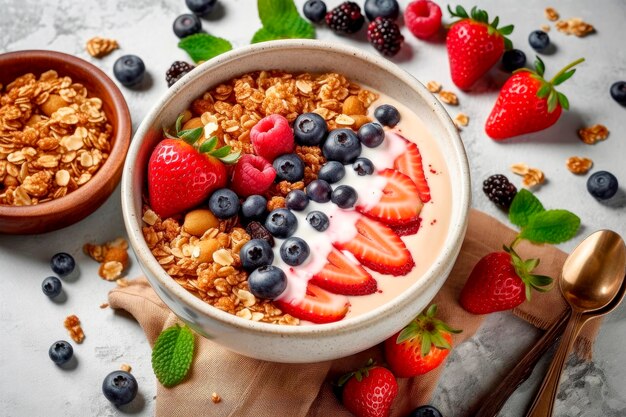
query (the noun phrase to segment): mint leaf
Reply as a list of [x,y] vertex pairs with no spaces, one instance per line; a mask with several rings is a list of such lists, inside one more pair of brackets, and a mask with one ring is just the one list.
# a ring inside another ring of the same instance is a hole
[[540,201],[530,191],[523,189],[517,193],[512,202],[509,211],[509,220],[514,224],[520,227],[524,227],[528,224],[529,220],[532,216],[545,210]]
[[205,33],[198,33],[184,38],[178,43],[178,47],[186,51],[193,60],[197,63],[200,61],[205,61],[210,59],[225,52],[232,50],[232,45],[228,40],[210,35]]
[[157,378],[164,387],[171,387],[176,385],[182,381],[189,371],[193,356],[195,346],[194,341],[194,335],[190,329],[186,326],[180,326],[177,324],[166,329],[160,334],[155,343],[152,353],[152,366]]
[[258,5],[259,17],[263,27],[256,32],[251,41],[253,43],[279,39],[304,38],[315,39],[315,29],[311,23],[301,17],[293,1],[294,0],[258,0]]
[[568,240],[575,236],[580,226],[580,218],[574,214],[566,210],[550,210],[544,211],[534,214],[523,228],[519,236],[520,238],[529,240],[534,243],[544,243],[557,244]]

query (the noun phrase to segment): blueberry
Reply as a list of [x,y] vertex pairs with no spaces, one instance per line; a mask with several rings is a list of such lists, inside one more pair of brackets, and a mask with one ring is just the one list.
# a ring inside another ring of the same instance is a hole
[[62,284],[60,280],[56,277],[51,276],[44,279],[42,283],[42,290],[45,295],[51,298],[57,297],[61,293],[62,289]]
[[376,17],[380,17],[387,18],[394,20],[398,18],[399,12],[399,6],[397,0],[366,0],[364,6],[364,10],[367,17],[369,21],[373,21]]
[[618,189],[618,180],[614,175],[606,171],[599,171],[592,174],[587,181],[587,191],[598,200],[605,200],[609,199],[615,195]]
[[260,195],[250,195],[241,205],[241,209],[242,215],[246,220],[251,221],[263,221],[267,213],[267,202],[266,198]]
[[350,208],[354,206],[356,202],[358,197],[357,193],[353,187],[346,185],[341,185],[336,187],[332,194],[331,201],[341,208]]
[[330,201],[331,197],[332,189],[329,183],[323,180],[318,179],[311,182],[306,186],[306,193],[309,199],[319,203],[325,203]]
[[306,219],[309,224],[316,230],[322,232],[326,230],[329,226],[329,221],[328,216],[324,213],[320,211],[312,211],[306,215]]
[[316,146],[321,144],[328,132],[328,127],[325,120],[319,115],[315,113],[304,113],[297,117],[294,123],[294,136],[297,144],[307,146]]
[[399,123],[400,119],[400,115],[398,111],[393,105],[384,104],[377,107],[374,112],[374,116],[382,125],[390,127],[394,127]]
[[341,128],[331,131],[323,145],[322,150],[324,156],[328,160],[332,160],[347,164],[352,162],[361,154],[361,144],[356,134],[350,129]]
[[306,260],[310,253],[310,249],[307,243],[302,239],[298,237],[290,237],[283,242],[280,248],[280,254],[283,261],[287,264],[291,266],[297,266],[302,264]]
[[226,219],[235,216],[239,210],[240,203],[237,195],[232,190],[223,188],[215,191],[211,196],[209,200],[209,208],[213,213],[213,214],[220,219]]
[[352,167],[359,176],[371,175],[374,171],[374,165],[370,159],[364,158],[358,158],[352,165]]
[[287,278],[284,272],[280,268],[270,265],[260,267],[251,273],[248,278],[248,284],[250,292],[257,297],[268,299],[275,299],[283,293],[287,285]]
[[272,263],[274,259],[274,254],[271,246],[266,240],[260,239],[252,239],[245,244],[244,244],[240,251],[240,258],[243,266],[246,270],[251,271],[261,266],[273,264]]
[[138,390],[138,385],[136,380],[133,375],[128,372],[119,370],[120,371],[114,371],[108,374],[103,381],[102,388],[104,396],[112,403],[117,406],[128,404],[135,398]]
[[304,210],[307,206],[309,202],[309,199],[303,190],[291,190],[285,198],[286,207],[291,210],[300,211]]
[[426,406],[421,406],[412,411],[407,417],[443,417],[440,411],[434,407],[433,406],[425,405]]
[[372,148],[378,147],[383,141],[385,137],[385,133],[383,128],[380,124],[376,123],[367,123],[362,125],[357,134],[362,144],[367,147]]
[[52,271],[62,278],[68,276],[74,271],[75,267],[75,261],[73,257],[68,253],[60,252],[51,257],[50,264]]
[[281,207],[270,212],[265,222],[265,228],[277,238],[286,238],[292,235],[296,230],[298,222],[294,214],[288,210]]
[[304,176],[304,164],[301,158],[296,154],[285,154],[276,158],[273,163],[273,166],[276,171],[277,182],[284,180],[291,182],[296,182],[302,180]]
[[49,356],[52,361],[56,364],[60,366],[66,363],[72,358],[73,354],[73,348],[71,344],[66,341],[61,340],[52,344],[49,349]]
[[212,12],[215,7],[217,0],[185,0],[188,9],[198,16],[203,16],[208,14]]
[[318,179],[324,180],[330,184],[336,183],[342,179],[345,175],[345,169],[343,164],[337,161],[327,161],[321,168],[318,173]]
[[201,32],[202,26],[200,19],[194,14],[182,14],[176,18],[173,24],[173,30],[176,36],[181,39],[186,37]]
[[516,49],[511,49],[506,51],[505,51],[502,57],[502,65],[503,69],[509,72],[512,72],[523,67],[526,63],[526,56],[524,52],[520,50]]
[[125,86],[130,87],[139,84],[143,79],[145,72],[145,65],[142,59],[134,55],[124,55],[116,60],[113,67],[113,72],[116,79]]
[[549,35],[545,32],[540,30],[536,30],[531,32],[529,36],[529,43],[532,48],[538,52],[542,52],[549,46],[550,42]]
[[308,0],[303,7],[303,15],[311,21],[315,23],[319,23],[323,21],[325,17],[327,10],[326,4],[321,0]]
[[626,81],[619,81],[612,84],[610,89],[610,93],[613,99],[622,105],[626,105]]

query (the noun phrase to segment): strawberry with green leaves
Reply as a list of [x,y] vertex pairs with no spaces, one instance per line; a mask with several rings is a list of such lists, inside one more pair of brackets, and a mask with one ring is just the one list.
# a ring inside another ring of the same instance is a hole
[[227,170],[225,164],[231,164],[236,162],[240,156],[239,152],[231,153],[231,146],[226,146],[215,149],[218,141],[216,136],[206,140],[200,140],[203,133],[203,128],[181,130],[182,120],[182,115],[176,120],[176,137],[165,132],[166,138],[157,144],[151,155],[148,166],[148,187],[150,206],[160,217],[165,218],[192,208],[205,200],[214,190],[225,187],[227,182]]
[[499,19],[497,16],[490,24],[488,13],[473,6],[469,14],[462,6],[457,6],[454,12],[448,5],[448,10],[452,16],[461,19],[452,24],[447,34],[446,43],[452,79],[456,86],[463,90],[467,90],[480,78],[501,59],[505,49],[511,49],[512,43],[506,36],[512,33],[514,26],[510,25],[498,28]]
[[343,388],[342,395],[342,401],[344,406],[353,414],[357,417],[387,417],[390,413],[390,407],[398,393],[398,387],[396,379],[392,373],[384,367],[376,366],[371,358],[364,367],[358,370],[342,376],[338,381],[338,385]]
[[524,68],[518,70],[506,81],[501,90],[498,98],[487,120],[485,128],[486,132],[492,139],[500,140],[545,129],[556,123],[560,116],[563,109],[569,110],[569,102],[565,95],[554,88],[571,77],[576,71],[573,67],[584,61],[583,57],[569,64],[560,71],[549,81],[544,80],[545,65],[538,56],[535,65],[535,71]]

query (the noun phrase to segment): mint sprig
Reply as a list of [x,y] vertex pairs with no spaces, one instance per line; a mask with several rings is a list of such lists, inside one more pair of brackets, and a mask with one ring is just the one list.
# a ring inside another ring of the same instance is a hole
[[225,52],[232,50],[232,45],[228,40],[210,35],[206,33],[198,33],[184,38],[178,43],[178,47],[186,51],[195,63],[202,61],[206,61]]
[[252,38],[251,43],[257,43],[265,41],[281,39],[304,38],[312,39],[315,38],[315,29],[311,23],[301,17],[295,5],[293,0],[258,0],[258,5],[259,17],[263,27],[256,32]]
[[181,326],[177,324],[166,329],[160,334],[155,343],[152,353],[152,367],[157,378],[162,385],[166,387],[171,387],[176,385],[184,379],[190,368],[195,348],[194,333],[186,326]]

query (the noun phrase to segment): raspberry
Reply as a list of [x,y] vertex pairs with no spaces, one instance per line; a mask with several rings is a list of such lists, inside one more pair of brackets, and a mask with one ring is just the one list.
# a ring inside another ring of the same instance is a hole
[[398,53],[403,43],[404,39],[397,24],[391,19],[380,17],[378,17],[369,24],[367,34],[368,40],[381,54],[388,56],[393,56]]
[[175,83],[183,76],[195,68],[196,67],[183,61],[175,61],[171,66],[166,72],[166,80],[168,84],[168,87],[171,87]]
[[441,25],[442,13],[440,7],[432,1],[426,0],[418,0],[410,3],[406,8],[404,14],[404,20],[408,28],[414,36],[420,39],[426,39],[432,36],[438,32]]
[[354,2],[346,1],[327,13],[325,19],[329,27],[337,34],[352,34],[358,32],[362,27],[365,20],[358,5]]
[[276,176],[276,171],[270,163],[262,157],[248,154],[242,156],[234,167],[231,185],[232,190],[236,192],[239,196],[245,197],[256,194],[262,194],[270,188]]
[[483,190],[490,200],[504,209],[508,210],[514,197],[517,193],[516,186],[509,182],[506,176],[499,174],[489,176],[483,183]]
[[253,147],[256,154],[263,157],[271,163],[276,157],[286,153],[293,152],[295,144],[293,131],[290,127],[286,118],[277,114],[272,114],[262,119],[251,129],[250,136]]
[[262,239],[268,242],[270,246],[274,247],[274,239],[271,233],[260,223],[256,221],[251,221],[246,228],[246,232],[250,235],[251,239]]

